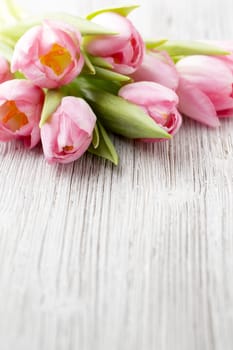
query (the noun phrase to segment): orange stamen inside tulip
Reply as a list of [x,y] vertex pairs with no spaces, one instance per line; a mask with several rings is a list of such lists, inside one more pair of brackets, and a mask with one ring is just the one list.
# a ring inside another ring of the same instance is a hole
[[25,125],[28,124],[28,119],[26,115],[18,109],[15,102],[13,101],[7,101],[1,105],[0,108],[0,121],[6,125],[10,130],[14,132],[18,130]]
[[71,145],[70,146],[68,145],[63,147],[63,151],[66,152],[72,151],[74,147]]
[[164,113],[161,113],[162,116],[164,120],[167,120],[168,118],[168,114]]
[[47,66],[53,70],[56,75],[61,75],[67,67],[68,67],[72,60],[71,56],[68,50],[58,44],[55,43],[47,54],[40,56],[40,61],[43,65]]

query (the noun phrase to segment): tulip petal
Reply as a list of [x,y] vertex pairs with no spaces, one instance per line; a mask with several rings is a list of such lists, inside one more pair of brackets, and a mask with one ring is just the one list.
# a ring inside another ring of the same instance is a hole
[[217,112],[224,110],[233,109],[233,99],[232,97],[219,95],[220,96],[215,97],[214,101],[212,101],[214,105]]
[[115,71],[122,74],[131,74],[139,67],[142,61],[144,53],[144,44],[143,40],[131,22],[126,18],[114,12],[103,12],[92,19],[98,24],[111,28],[112,30],[119,31],[118,35],[110,36],[106,35],[89,37],[84,39],[84,46],[88,53],[94,56],[99,56],[103,58],[112,65]]
[[43,90],[33,84],[29,81],[21,79],[22,80],[12,79],[0,84],[0,104],[1,108],[0,129],[0,139],[3,141],[7,141],[13,139],[18,139],[22,140],[26,148],[32,148],[39,142],[40,138],[39,121],[44,100],[44,95]]
[[54,163],[56,162],[65,164],[74,161],[83,155],[91,144],[93,131],[96,123],[96,117],[88,104],[83,99],[72,96],[65,96],[62,100],[59,106],[46,123],[41,127],[41,137],[44,154],[49,163]]
[[176,65],[178,71],[181,75],[185,79],[196,86],[210,97],[214,104],[214,98],[220,94],[223,95],[230,96],[232,92],[233,75],[228,67],[221,61],[214,57],[206,56],[201,56],[198,55],[186,57],[180,60]]
[[80,51],[81,39],[81,35],[78,30],[69,24],[62,22],[45,20],[41,26],[36,26],[27,31],[16,43],[11,66],[13,72],[18,70],[23,73],[26,77],[37,85],[43,88],[56,88],[66,84],[73,80],[78,75],[79,75],[83,67],[84,59]]
[[38,87],[33,85],[30,81],[21,79],[15,79],[2,84],[0,84],[0,101],[3,100],[22,100],[26,102],[27,103],[33,104],[37,104],[41,102],[43,94],[42,90]]
[[179,98],[179,103],[178,108],[180,112],[189,117],[206,125],[213,127],[219,127],[220,123],[215,110],[214,106],[209,98],[199,89],[192,84],[186,81],[185,79],[181,78],[179,84],[177,91]]
[[158,83],[167,87],[174,90],[177,88],[178,84],[179,76],[177,71],[175,65],[168,61],[166,61],[166,58],[162,59],[162,53],[157,54],[150,53],[152,54],[145,54],[143,61],[141,65],[137,71],[132,74],[132,78],[136,81],[152,81]]
[[233,108],[229,109],[220,111],[217,112],[219,118],[229,118],[233,117]]
[[10,70],[10,66],[8,61],[2,56],[0,54],[0,83],[3,83],[4,81],[11,80],[13,77],[13,75]]
[[132,25],[130,21],[115,13],[109,12],[101,14],[94,18],[94,22],[102,25],[107,27],[116,32],[118,31],[121,32],[113,37],[107,35],[98,37],[97,38],[93,37],[89,37],[84,39],[84,44],[88,52],[95,56],[107,57],[121,50],[125,46],[127,45],[130,39],[132,30]]
[[[96,121],[96,118],[91,108],[87,103],[86,101],[80,98],[78,98],[78,107],[76,102],[77,98],[73,96],[68,96],[63,98],[60,107],[60,109],[64,110],[65,112],[74,123],[78,124],[79,128],[83,130],[90,136],[92,135],[92,132],[94,128],[95,123],[93,124],[93,120]],[[77,109],[76,113],[74,113],[74,107],[78,108]],[[90,125],[92,126],[93,125],[93,129]]]
[[124,86],[119,92],[120,96],[124,95],[124,98],[130,101],[134,101],[138,104],[143,106],[152,105],[157,105],[161,104],[162,105],[166,104],[166,107],[172,108],[174,106],[178,104],[178,96],[174,91],[154,82],[146,82],[138,82]]

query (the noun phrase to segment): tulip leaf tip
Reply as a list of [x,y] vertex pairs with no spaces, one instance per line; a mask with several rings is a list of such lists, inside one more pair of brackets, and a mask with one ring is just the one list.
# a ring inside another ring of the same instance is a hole
[[100,139],[98,125],[96,124],[94,129],[93,134],[92,144],[95,150],[96,149],[97,149],[99,145]]
[[[94,132],[93,139],[92,143],[88,150],[89,152],[93,154],[101,157],[110,161],[115,165],[117,166],[119,161],[119,158],[115,148],[107,132],[103,126],[98,120]],[[98,129],[98,137],[99,137],[97,146],[96,141],[94,139],[96,136],[95,134]]]
[[167,51],[167,52],[172,58],[175,57],[180,57],[194,55],[225,55],[229,54],[227,51],[215,45],[204,43],[206,42],[196,41],[174,40],[169,40],[158,46],[158,50],[162,50]]
[[101,13],[113,12],[125,17],[126,17],[134,10],[140,7],[141,6],[137,4],[135,5],[120,7],[106,8],[95,11],[87,15],[87,20],[91,20],[92,19],[98,15],[103,14]]
[[48,90],[45,96],[45,99],[43,108],[41,114],[41,118],[39,124],[40,129],[47,121],[50,117],[52,113],[54,113],[57,108],[60,104],[61,100],[63,97],[64,96],[62,92],[58,90]]
[[153,40],[146,40],[145,43],[146,49],[151,50],[158,48],[162,45],[166,43],[169,40],[167,39],[160,39],[155,41]]

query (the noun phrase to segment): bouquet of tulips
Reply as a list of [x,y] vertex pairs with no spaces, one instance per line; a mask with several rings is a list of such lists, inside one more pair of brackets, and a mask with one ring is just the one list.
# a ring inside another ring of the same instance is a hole
[[84,19],[66,14],[48,14],[38,17],[26,16],[14,7],[11,2],[6,1],[7,14],[1,18],[0,31],[0,141],[22,140],[25,146],[30,149],[41,143],[45,157],[49,163],[68,163],[76,160],[88,151],[118,164],[118,156],[110,137],[109,132],[145,142],[160,142],[169,139],[178,132],[182,123],[182,116],[191,118],[211,127],[218,127],[220,118],[233,116],[233,96],[232,92],[233,76],[233,43],[197,41],[191,42],[162,40],[144,41],[140,34],[128,18],[129,14],[136,6],[100,10],[89,15]]

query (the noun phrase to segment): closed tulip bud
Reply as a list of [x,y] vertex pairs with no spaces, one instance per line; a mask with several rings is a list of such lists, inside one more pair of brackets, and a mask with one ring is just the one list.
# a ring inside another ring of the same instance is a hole
[[233,41],[221,41],[207,40],[203,40],[202,42],[209,45],[214,45],[217,47],[221,48],[221,49],[226,51],[229,54],[221,55],[217,55],[214,57],[225,63],[231,71],[233,74]]
[[[225,50],[230,53],[227,55],[221,55],[215,56],[216,58],[217,59],[225,64],[231,71],[233,74],[233,41],[207,41],[205,42],[217,46]],[[233,108],[228,108],[221,112],[218,112],[218,114],[219,118],[226,117],[233,117]]]
[[215,57],[219,59],[223,62],[228,66],[232,73],[233,73],[233,41],[224,41],[222,42],[215,42],[217,46],[217,44],[224,49],[229,52],[229,55],[221,55]]
[[43,90],[29,81],[23,80],[18,80],[10,80],[0,84],[0,141],[8,141],[16,139],[22,140],[27,148],[33,148],[40,140],[39,122],[44,100],[44,95]]
[[86,49],[90,54],[104,58],[108,62],[112,65],[114,70],[122,74],[131,74],[139,67],[142,62],[144,51],[144,43],[140,35],[130,21],[130,20],[116,13],[110,12],[102,13],[94,17],[94,22],[112,30],[119,34],[113,35],[105,35],[92,37],[86,41]]
[[88,148],[92,141],[92,136],[96,121],[96,117],[92,110],[89,106],[86,101],[80,98],[69,96],[62,98],[60,105],[41,128],[41,137],[43,149],[46,160],[50,163],[68,163],[76,160],[82,156]]
[[84,63],[84,59],[80,51],[81,35],[77,29],[63,22],[51,21],[44,21],[42,25],[31,28],[22,36],[16,44],[12,60],[12,72],[20,71],[29,79],[39,86],[45,88],[57,88],[72,81],[82,70]]
[[177,71],[175,65],[170,57],[166,52],[154,51],[148,51],[144,56],[143,61],[141,65],[131,76],[135,81],[152,81],[158,83],[167,87],[174,90],[178,87],[179,76]]
[[0,56],[0,83],[1,83],[8,80],[12,79],[13,77],[12,73],[10,71],[10,66],[8,62],[4,57]]
[[[180,128],[182,122],[182,118],[177,109],[178,101],[178,97],[174,91],[154,82],[138,82],[130,84],[123,87],[119,90],[119,96],[137,105],[141,108],[161,127],[168,133],[173,136]],[[152,142],[160,141],[165,139],[143,139],[143,141]]]
[[233,116],[233,99],[232,94],[233,74],[227,65],[215,57],[200,55],[183,58],[177,64],[177,68],[181,78],[177,92],[179,99],[179,110],[185,115],[209,126],[216,127],[220,125],[218,118],[229,116]]

